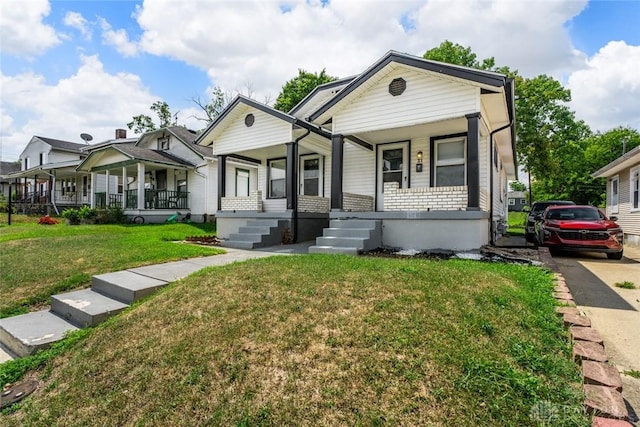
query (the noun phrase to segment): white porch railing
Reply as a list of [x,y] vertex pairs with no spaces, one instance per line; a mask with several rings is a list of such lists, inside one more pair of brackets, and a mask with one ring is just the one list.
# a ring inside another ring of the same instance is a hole
[[343,211],[360,212],[370,212],[374,211],[374,198],[370,196],[352,193],[343,192]]
[[222,197],[221,204],[221,211],[247,211],[262,212],[263,210],[262,194],[261,189],[257,191],[253,192],[248,196],[242,197]]
[[326,213],[328,213],[330,209],[330,200],[331,199],[317,196],[302,195],[298,195],[298,212]]
[[419,187],[404,189],[400,189],[397,182],[384,183],[384,211],[418,211],[441,210],[462,210],[467,208],[468,202],[468,190],[466,186],[428,187]]

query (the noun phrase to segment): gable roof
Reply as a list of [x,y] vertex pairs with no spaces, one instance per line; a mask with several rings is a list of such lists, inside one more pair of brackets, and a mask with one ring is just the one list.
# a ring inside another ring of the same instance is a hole
[[612,176],[627,168],[634,166],[636,164],[640,163],[640,145],[630,150],[612,162],[594,172],[591,176],[595,178],[604,178]]
[[375,75],[392,62],[455,78],[462,79],[475,84],[487,90],[498,90],[503,87],[507,86],[507,78],[503,75],[498,73],[429,60],[406,54],[395,51],[389,51],[388,53],[357,77],[351,81],[348,85],[327,102],[321,106],[309,116],[309,120],[313,122],[324,115],[329,110],[361,86],[368,80]]
[[109,150],[117,151],[130,159],[125,163],[133,163],[141,161],[182,168],[188,168],[195,167],[194,164],[165,151],[160,150],[156,150],[138,147],[133,143],[121,143],[106,146],[100,149],[92,151],[76,168],[77,171],[86,170],[91,170],[91,167],[83,169],[89,163],[97,156]]
[[59,150],[75,152],[79,153],[84,150],[88,146],[86,144],[76,143],[68,141],[60,140],[45,137],[37,136],[33,136],[39,139],[44,142],[50,145],[50,146]]
[[289,111],[290,115],[304,118],[304,113],[308,108],[311,112],[320,105],[327,101],[327,99],[333,96],[342,89],[357,76],[350,76],[350,77],[339,79],[316,86],[311,92]]
[[21,169],[21,164],[18,162],[12,162],[0,161],[0,176],[3,176],[20,171]]
[[188,148],[194,152],[202,158],[208,157],[212,157],[212,151],[210,148],[198,145],[194,143],[197,137],[196,133],[182,126],[169,126],[169,127],[157,129],[153,131],[145,133],[139,137],[135,145],[138,146],[143,141],[160,133],[164,134],[168,133],[174,136]]

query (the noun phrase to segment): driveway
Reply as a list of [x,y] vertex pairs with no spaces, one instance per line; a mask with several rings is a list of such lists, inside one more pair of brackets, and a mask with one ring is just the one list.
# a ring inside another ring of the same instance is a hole
[[[633,370],[640,374],[640,249],[625,247],[625,257],[620,261],[608,260],[604,254],[590,253],[577,254],[565,253],[553,257],[560,271],[563,275],[578,307],[591,319],[593,327],[598,330],[604,341],[606,350],[612,364],[621,372],[623,381],[623,396],[627,403],[632,422],[638,422],[640,411],[640,379],[623,374]],[[634,283],[637,289],[624,289],[614,285],[626,281]]]

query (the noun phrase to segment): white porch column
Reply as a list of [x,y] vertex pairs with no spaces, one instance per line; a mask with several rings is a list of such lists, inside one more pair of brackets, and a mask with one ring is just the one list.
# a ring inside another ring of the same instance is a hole
[[109,195],[110,187],[110,174],[109,170],[105,170],[105,177],[106,181],[105,186],[105,204],[106,208],[110,208],[110,202],[109,204],[110,199]]
[[122,171],[122,186],[123,190],[122,197],[122,208],[125,209],[127,208],[127,197],[128,183],[127,168],[123,166]]
[[137,163],[137,193],[138,191],[137,200],[137,209],[145,209],[145,188],[144,184],[145,176],[145,167],[144,163]]
[[96,207],[95,195],[97,178],[97,173],[93,172],[91,172],[90,195],[89,193],[90,199],[90,205],[92,209],[95,209]]

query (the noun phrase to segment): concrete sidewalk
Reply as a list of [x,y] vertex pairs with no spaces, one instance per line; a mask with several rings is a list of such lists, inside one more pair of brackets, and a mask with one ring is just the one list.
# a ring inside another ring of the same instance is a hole
[[66,333],[83,327],[94,326],[125,309],[131,303],[152,293],[159,288],[209,266],[219,266],[251,259],[281,255],[304,254],[308,253],[308,247],[315,242],[305,242],[297,244],[273,246],[256,250],[248,250],[225,248],[226,254],[182,260],[135,268],[93,276],[91,289],[85,289],[51,296],[51,309],[0,319],[0,363],[30,354],[63,338]]

